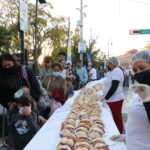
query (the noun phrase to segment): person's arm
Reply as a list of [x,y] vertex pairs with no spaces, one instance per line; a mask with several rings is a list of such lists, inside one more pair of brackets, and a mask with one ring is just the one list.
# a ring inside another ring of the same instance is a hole
[[26,116],[26,120],[30,129],[31,131],[32,129],[32,132],[36,133],[38,130],[38,125],[37,124],[33,119],[32,115],[26,115],[25,118]]
[[31,92],[30,90],[31,96],[33,96],[33,98],[37,101],[38,101],[41,95],[41,93],[40,86],[36,77],[32,71],[30,69],[26,68],[28,75],[28,79],[31,87],[30,88]]
[[145,108],[148,118],[148,119],[150,123],[150,101],[148,102],[143,102],[143,104]]
[[108,100],[116,91],[119,85],[120,80],[119,82],[118,80],[114,80],[113,79],[112,84],[108,92],[105,97],[106,100]]

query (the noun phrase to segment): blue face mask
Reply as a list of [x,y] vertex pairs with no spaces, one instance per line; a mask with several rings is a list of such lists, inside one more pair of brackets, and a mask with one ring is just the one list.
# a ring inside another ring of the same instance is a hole
[[58,77],[62,76],[61,75],[61,73],[59,72],[53,72],[53,76]]

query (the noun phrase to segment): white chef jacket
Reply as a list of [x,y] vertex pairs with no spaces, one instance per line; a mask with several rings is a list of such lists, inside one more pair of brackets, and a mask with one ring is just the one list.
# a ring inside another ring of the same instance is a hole
[[118,67],[116,67],[116,68],[108,73],[107,72],[106,79],[104,81],[103,95],[106,96],[106,94],[107,94],[109,90],[112,85],[112,80],[116,80],[120,81],[117,89],[113,95],[108,99],[108,102],[114,102],[119,101],[123,99],[124,99],[123,91],[123,87],[124,77],[122,70]]
[[139,96],[137,94],[134,98],[133,102],[130,105],[128,109],[128,118],[126,126],[126,138],[127,150],[150,150],[150,125],[146,111],[142,101],[141,101]]

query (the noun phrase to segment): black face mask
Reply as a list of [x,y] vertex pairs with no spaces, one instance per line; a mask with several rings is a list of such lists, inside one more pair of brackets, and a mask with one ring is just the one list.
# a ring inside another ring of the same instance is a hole
[[111,71],[111,69],[107,64],[107,70],[110,71]]
[[146,84],[150,86],[150,70],[146,70],[146,71],[141,72],[134,75],[135,80],[141,84]]
[[7,68],[3,68],[3,72],[7,74],[12,74],[17,72],[18,70],[18,68],[15,64],[14,66]]

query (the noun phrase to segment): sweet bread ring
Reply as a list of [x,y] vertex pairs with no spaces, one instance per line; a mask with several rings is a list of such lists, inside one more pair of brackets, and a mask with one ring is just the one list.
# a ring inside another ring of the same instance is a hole
[[99,138],[102,136],[99,132],[95,131],[93,131],[89,133],[89,136],[91,140]]
[[104,143],[96,143],[94,146],[93,150],[109,150],[108,146]]
[[72,149],[75,143],[74,139],[69,138],[65,137],[63,137],[60,142],[60,144],[65,145],[67,145],[71,147]]
[[77,138],[84,137],[88,137],[88,133],[87,133],[83,131],[82,132],[80,131],[81,132],[76,132],[76,134],[75,134]]
[[88,133],[88,129],[86,127],[82,126],[81,126],[77,128],[76,127],[76,132],[81,131]]
[[76,143],[83,142],[84,142],[90,143],[90,141],[88,137],[81,137],[76,139]]
[[77,148],[88,148],[86,149],[90,150],[90,144],[87,142],[77,142],[79,143],[75,143],[74,149]]
[[70,146],[66,145],[59,144],[57,147],[57,150],[72,150]]
[[66,136],[70,135],[73,135],[74,132],[72,130],[68,129],[63,129],[60,133],[61,138],[62,137],[68,135]]
[[91,142],[93,145],[94,146],[96,145],[94,144],[101,143],[105,144],[103,140],[101,138],[98,138],[91,140]]

